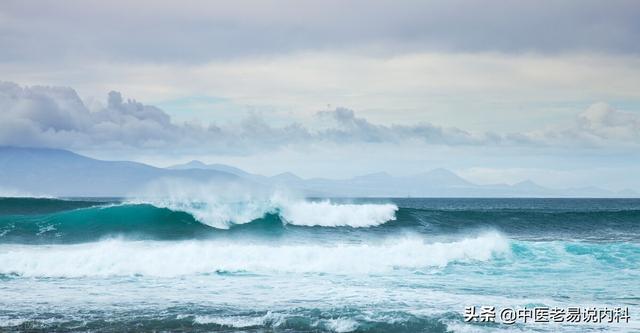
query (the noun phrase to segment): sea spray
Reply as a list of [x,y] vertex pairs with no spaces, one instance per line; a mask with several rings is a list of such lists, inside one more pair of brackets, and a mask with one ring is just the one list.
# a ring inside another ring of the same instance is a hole
[[54,245],[38,247],[18,245],[0,245],[0,274],[16,274],[21,276],[38,277],[126,276],[140,275],[151,276],[176,276],[225,272],[304,272],[359,274],[388,272],[397,269],[426,269],[430,267],[442,267],[453,261],[487,261],[497,254],[506,254],[509,250],[509,241],[499,233],[486,233],[449,242],[427,243],[423,237],[394,237],[377,244],[294,244],[259,244],[209,240],[204,241],[161,242],[109,240],[93,243],[70,245]]
[[285,189],[274,189],[258,188],[243,184],[228,184],[224,186],[217,184],[197,184],[181,181],[166,181],[152,185],[144,195],[138,194],[138,198],[127,201],[132,204],[148,204],[173,210],[187,212],[200,222],[216,228],[227,229],[234,225],[248,223],[270,214],[280,215],[286,223],[302,226],[316,226],[333,227],[337,226],[360,227],[371,227],[395,220],[395,213],[399,208],[394,204],[360,204],[338,203],[327,200],[310,200]]
[[359,227],[367,227],[376,226],[396,219],[395,213],[399,208],[393,204],[355,204],[333,203],[329,200],[317,201],[293,200],[291,201],[279,201],[277,210],[287,223],[302,226],[313,226],[334,227],[338,226]]

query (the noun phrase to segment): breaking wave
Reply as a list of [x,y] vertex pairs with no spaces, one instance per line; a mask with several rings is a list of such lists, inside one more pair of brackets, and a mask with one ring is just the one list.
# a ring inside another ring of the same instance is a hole
[[233,227],[243,225],[253,225],[258,233],[265,229],[274,230],[281,229],[287,225],[306,227],[343,227],[356,228],[376,226],[395,219],[396,206],[392,204],[344,204],[327,201],[287,200],[280,198],[273,198],[268,200],[247,200],[242,202],[228,201],[213,201],[207,202],[197,201],[155,200],[105,203],[46,199],[14,199],[0,203],[4,205],[0,211],[0,242],[17,243],[70,243],[95,241],[110,237],[121,237],[129,239],[145,239],[168,240],[206,238]]
[[137,200],[132,203],[147,203],[159,207],[188,213],[200,222],[215,228],[226,229],[234,225],[249,223],[270,214],[279,215],[284,223],[301,226],[344,227],[367,227],[376,226],[395,219],[395,214],[398,208],[395,204],[361,204],[335,203],[328,200],[314,201],[299,199],[291,199],[275,195],[266,199],[245,198],[241,201],[221,200],[217,198],[205,201],[193,200],[180,200],[175,198],[155,200]]
[[227,240],[220,240],[163,242],[110,240],[82,244],[37,246],[8,244],[0,245],[0,274],[33,277],[133,276],[139,275],[168,277],[195,274],[205,274],[225,272],[275,272],[361,274],[385,272],[400,269],[420,270],[430,267],[442,267],[454,261],[487,261],[495,255],[508,253],[510,249],[508,240],[498,233],[491,232],[448,242],[427,243],[421,236],[394,237],[378,243],[356,244],[343,243],[329,244],[264,244],[240,243]]

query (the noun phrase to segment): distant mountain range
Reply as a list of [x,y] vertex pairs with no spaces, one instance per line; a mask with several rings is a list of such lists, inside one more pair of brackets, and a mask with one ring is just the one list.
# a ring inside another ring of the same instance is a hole
[[225,182],[242,180],[238,176],[225,172],[197,169],[173,170],[155,167],[140,163],[125,161],[104,161],[90,158],[66,150],[37,148],[0,147],[0,197],[3,190],[12,193],[23,193],[37,195],[68,196],[89,196],[93,197],[112,196],[125,196],[135,190],[143,187],[153,181],[165,178],[173,178],[195,180],[207,180]]
[[0,147],[0,197],[4,192],[59,196],[125,196],[154,181],[165,179],[183,179],[201,182],[239,182],[261,187],[284,187],[301,192],[308,196],[353,197],[638,197],[639,193],[629,190],[613,192],[595,187],[552,189],[540,186],[529,180],[512,185],[505,184],[485,185],[474,184],[445,169],[434,169],[414,176],[397,177],[381,172],[341,180],[320,178],[303,179],[289,172],[270,177],[249,173],[236,167],[220,164],[207,164],[197,161],[161,168],[128,161],[104,161],[90,158],[66,150],[37,148]]
[[523,181],[513,185],[503,184],[481,185],[475,184],[464,179],[451,171],[441,168],[434,169],[417,175],[404,177],[395,177],[385,172],[374,173],[341,180],[319,178],[303,179],[290,172],[286,172],[270,177],[252,174],[235,167],[221,164],[206,164],[200,161],[191,162],[170,167],[168,169],[202,169],[228,172],[261,184],[280,185],[299,190],[312,196],[367,197],[605,197],[640,197],[637,192],[630,190],[615,192],[591,186],[579,188],[551,189],[539,185],[530,180]]

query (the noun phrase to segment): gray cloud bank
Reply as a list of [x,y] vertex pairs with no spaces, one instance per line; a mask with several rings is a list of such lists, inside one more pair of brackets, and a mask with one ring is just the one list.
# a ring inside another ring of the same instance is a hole
[[312,50],[372,48],[384,53],[424,51],[550,52],[576,51],[640,53],[637,37],[640,33],[640,3],[634,0],[512,1],[483,0],[479,1],[446,0],[424,1],[357,0],[353,1],[295,1],[291,0],[215,2],[205,1],[33,1],[9,0],[0,3],[0,61],[60,62],[65,59],[158,62],[200,62],[218,59],[297,52]]
[[0,83],[0,145],[67,148],[74,149],[163,149],[170,148],[186,153],[209,153],[239,155],[283,147],[329,143],[334,144],[403,144],[407,143],[428,145],[467,146],[482,145],[587,147],[628,146],[640,146],[640,115],[618,111],[603,103],[597,103],[578,115],[573,123],[563,127],[549,128],[523,133],[510,133],[504,134],[468,131],[457,128],[437,126],[426,122],[411,125],[375,124],[345,108],[318,112],[313,123],[306,126],[296,122],[283,126],[273,126],[260,116],[250,115],[242,122],[228,125],[208,124],[176,123],[161,109],[131,100],[124,100],[119,92],[109,93],[106,105],[88,107],[72,88],[35,86],[22,87],[14,83]]

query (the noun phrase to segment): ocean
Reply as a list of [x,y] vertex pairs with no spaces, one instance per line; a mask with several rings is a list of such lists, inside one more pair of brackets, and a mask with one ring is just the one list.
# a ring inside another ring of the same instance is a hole
[[[407,198],[371,199],[297,199],[273,197],[265,199],[227,200],[192,200],[177,198],[158,200],[19,198],[0,198],[0,332],[523,332],[640,332],[640,199],[429,199]],[[558,321],[536,322],[525,316],[513,323],[501,322],[500,309],[572,308],[591,309],[626,309],[629,315],[615,322]],[[485,306],[496,308],[496,320],[468,320],[464,312]]]

